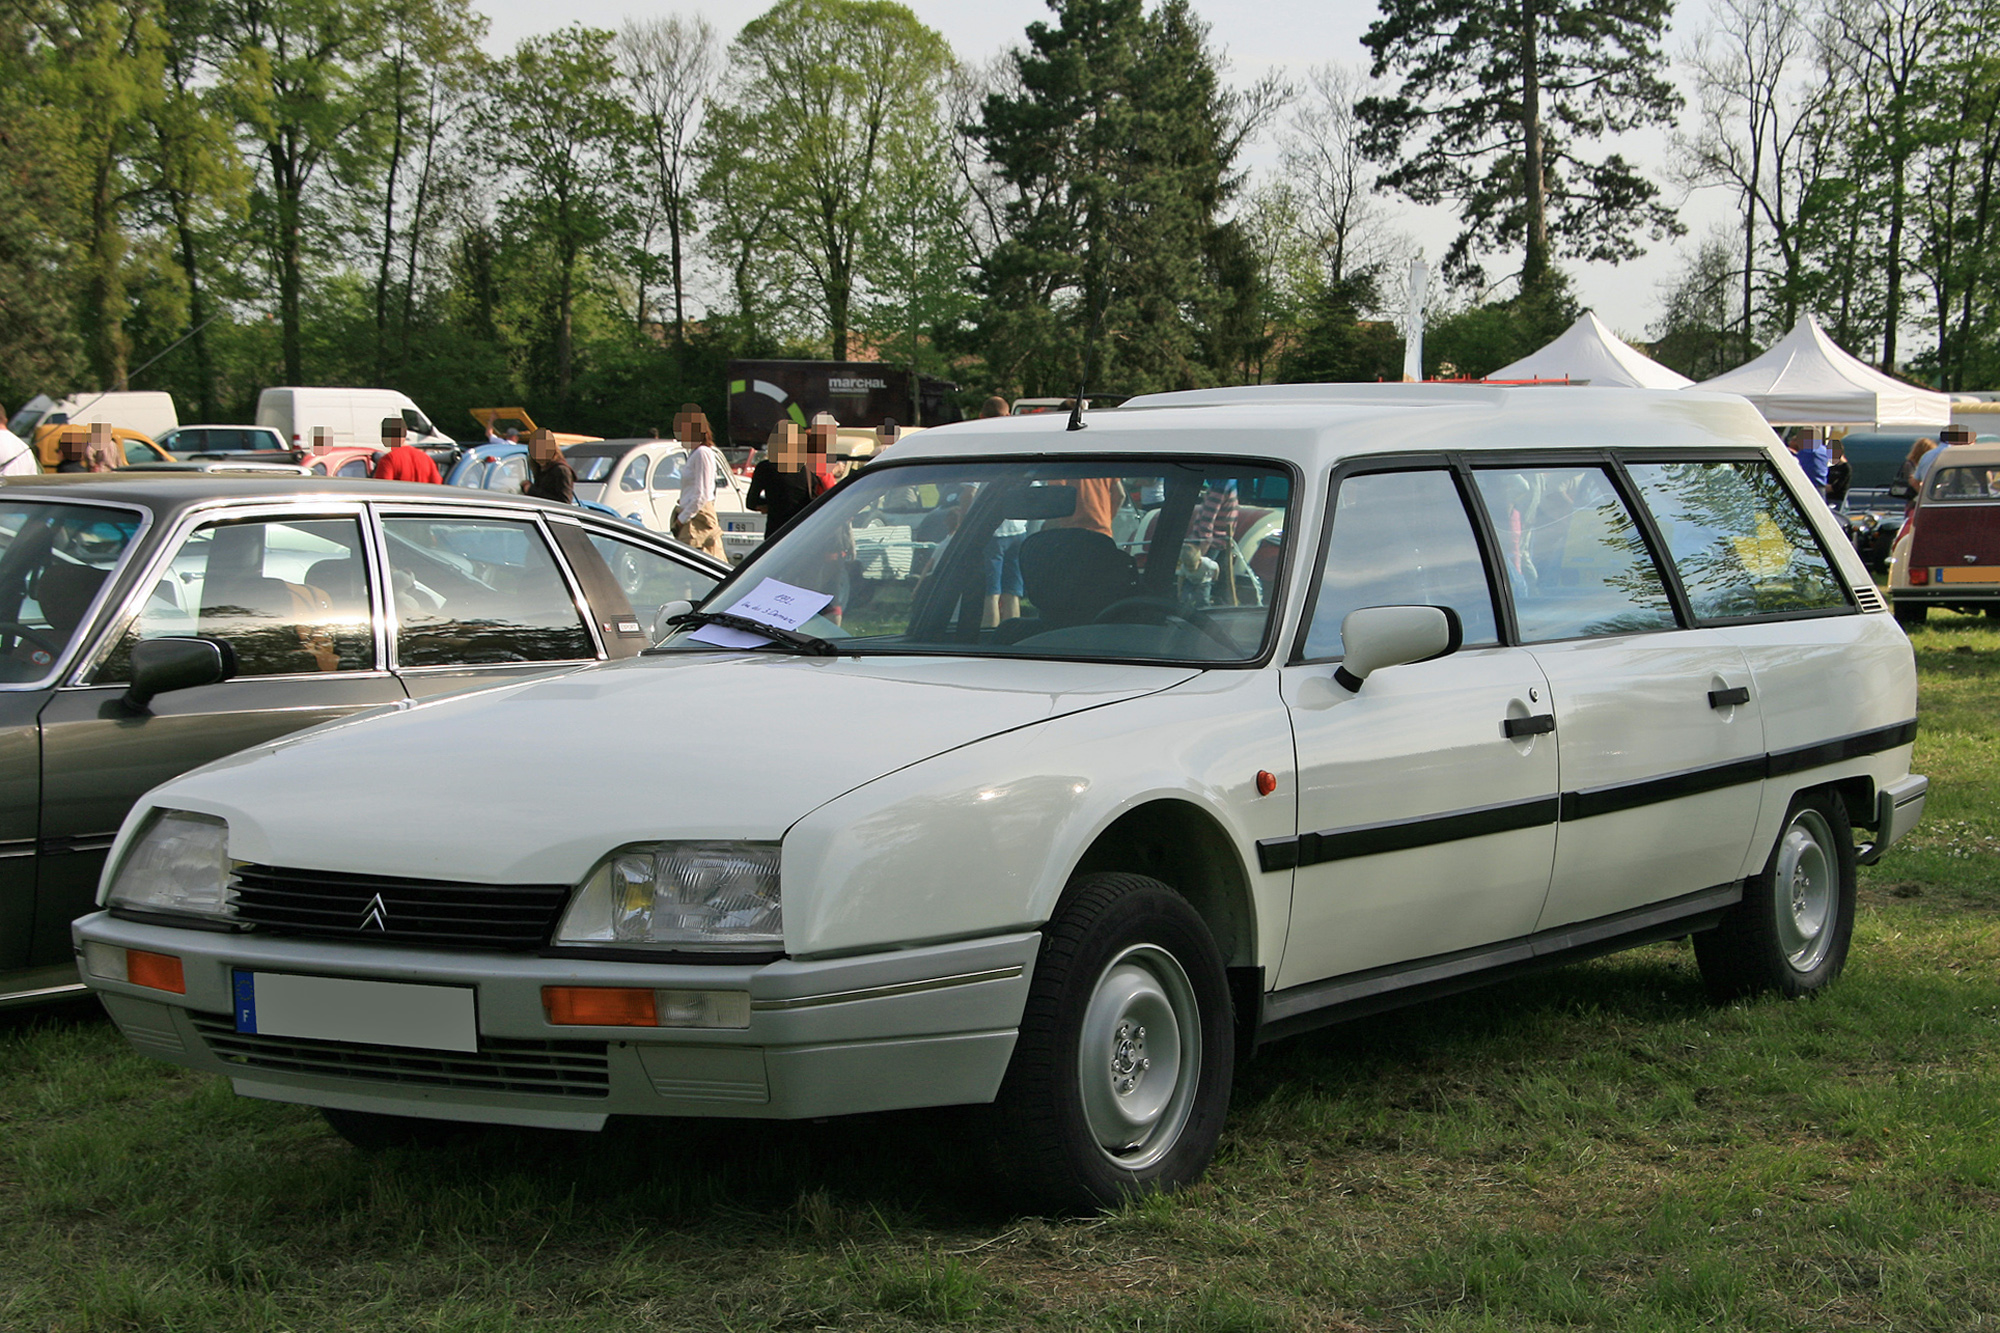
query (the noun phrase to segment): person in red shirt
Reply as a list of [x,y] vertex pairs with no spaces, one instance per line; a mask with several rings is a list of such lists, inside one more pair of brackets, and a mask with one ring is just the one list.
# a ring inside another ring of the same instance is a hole
[[382,420],[382,440],[388,450],[377,458],[370,473],[371,478],[442,484],[442,478],[429,455],[407,443],[405,423],[399,418],[391,417]]

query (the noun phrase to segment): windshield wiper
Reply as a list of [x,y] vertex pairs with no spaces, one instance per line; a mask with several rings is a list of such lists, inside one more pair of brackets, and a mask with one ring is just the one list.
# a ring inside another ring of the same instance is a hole
[[[667,624],[673,627],[686,627],[712,624],[757,634],[801,653],[817,656],[837,656],[836,646],[826,639],[771,625],[729,612],[697,611],[686,612],[668,619]],[[662,645],[656,645],[643,651],[649,655],[666,651]],[[757,650],[752,648],[738,651]]]

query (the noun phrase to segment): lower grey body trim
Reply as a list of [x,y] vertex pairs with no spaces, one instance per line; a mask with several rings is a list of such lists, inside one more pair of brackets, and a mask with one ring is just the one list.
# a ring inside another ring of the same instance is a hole
[[1545,966],[1582,959],[1708,928],[1722,912],[1742,899],[1741,882],[1711,887],[1679,898],[1482,947],[1305,984],[1265,995],[1257,1040],[1261,1043],[1327,1024],[1356,1018],[1487,984]]

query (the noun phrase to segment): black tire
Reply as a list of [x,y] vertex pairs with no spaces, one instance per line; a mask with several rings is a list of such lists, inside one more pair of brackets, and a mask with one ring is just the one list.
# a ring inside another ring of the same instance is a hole
[[1213,1155],[1228,1108],[1234,1065],[1234,1023],[1223,960],[1204,922],[1186,901],[1159,881],[1131,874],[1091,874],[1071,882],[1044,934],[1015,1052],[992,1111],[994,1166],[1014,1205],[1032,1211],[1093,1211],[1144,1194],[1175,1189],[1198,1179]]
[[1929,607],[1925,604],[1895,603],[1893,607],[1893,614],[1898,623],[1907,626],[1925,624]]
[[1710,997],[1719,1003],[1770,991],[1791,999],[1822,990],[1840,974],[1849,952],[1855,912],[1856,864],[1851,828],[1843,801],[1831,792],[1796,795],[1764,870],[1746,883],[1742,900],[1728,911],[1716,927],[1693,936],[1696,957]]
[[356,1148],[371,1152],[402,1148],[435,1149],[462,1142],[490,1130],[488,1125],[322,1107],[321,1114],[330,1128]]

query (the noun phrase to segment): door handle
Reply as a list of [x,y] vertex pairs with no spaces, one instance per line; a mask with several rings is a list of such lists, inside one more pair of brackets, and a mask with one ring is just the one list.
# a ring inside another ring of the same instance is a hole
[[1542,714],[1523,717],[1509,717],[1503,721],[1503,732],[1508,739],[1518,739],[1555,731],[1555,719],[1553,714]]
[[1746,704],[1750,697],[1749,687],[1739,686],[1721,690],[1712,690],[1708,692],[1709,707],[1716,709]]

